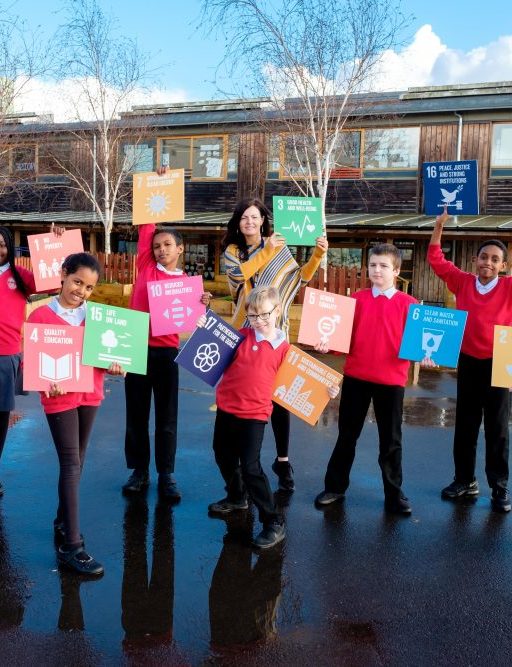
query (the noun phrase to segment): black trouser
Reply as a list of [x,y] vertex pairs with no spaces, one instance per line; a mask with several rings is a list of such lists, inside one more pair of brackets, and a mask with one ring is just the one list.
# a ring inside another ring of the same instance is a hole
[[97,406],[80,406],[80,407],[60,412],[46,415],[59,460],[60,469],[58,486],[59,504],[57,511],[56,522],[64,522],[66,543],[70,545],[77,545],[81,542],[79,522],[79,484],[87,447],[97,410]]
[[343,381],[339,412],[339,435],[333,452],[329,461],[325,478],[325,491],[344,494],[349,485],[349,477],[354,458],[357,441],[361,433],[372,400],[379,433],[379,465],[381,469],[385,496],[389,499],[399,498],[402,481],[402,471],[401,462],[402,456],[401,433],[404,388],[400,386],[385,385],[368,382],[345,376]]
[[0,457],[1,457],[6,439],[8,430],[10,411],[1,411],[0,414]]
[[218,408],[215,423],[213,445],[216,462],[225,481],[228,500],[235,502],[245,499],[247,492],[258,509],[260,522],[267,524],[282,520],[276,511],[271,489],[267,478],[261,466],[260,456],[266,421],[239,418],[223,411]]
[[276,452],[278,457],[287,457],[289,449],[290,419],[290,412],[278,403],[273,402],[273,409],[271,417],[271,423],[276,445]]
[[126,421],[125,452],[127,468],[148,470],[150,461],[150,447],[149,424],[152,393],[154,397],[155,419],[155,464],[158,473],[174,473],[177,439],[177,422],[179,377],[178,366],[174,360],[178,352],[177,348],[164,348],[148,347],[147,375],[128,373],[125,379]]
[[461,353],[459,359],[457,381],[457,397],[454,445],[455,480],[464,483],[469,483],[475,479],[476,454],[479,431],[483,415],[486,449],[486,460],[485,469],[489,487],[501,486],[506,488],[508,479],[510,394],[508,389],[491,386],[492,359],[480,359]]

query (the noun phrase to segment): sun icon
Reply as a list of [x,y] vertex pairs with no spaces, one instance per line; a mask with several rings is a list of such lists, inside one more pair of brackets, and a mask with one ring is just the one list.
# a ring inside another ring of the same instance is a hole
[[166,193],[157,191],[152,193],[147,198],[146,203],[146,207],[151,216],[156,217],[161,216],[168,208],[170,202]]

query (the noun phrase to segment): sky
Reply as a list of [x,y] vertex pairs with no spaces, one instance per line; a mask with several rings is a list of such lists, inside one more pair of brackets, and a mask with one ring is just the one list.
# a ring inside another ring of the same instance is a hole
[[[376,85],[381,90],[404,90],[412,86],[420,86],[512,80],[512,11],[509,0],[402,0],[402,12],[414,17],[401,38],[401,45],[397,50],[386,54],[384,60],[385,72]],[[124,0],[118,3],[100,0],[101,6],[118,18],[120,33],[136,39],[143,50],[152,54],[152,63],[158,67],[157,82],[152,82],[150,91],[141,92],[137,103],[164,103],[219,99],[224,97],[214,83],[216,67],[223,55],[222,38],[216,38],[215,30],[200,31],[197,27],[201,0]],[[71,114],[61,93],[61,84],[46,80],[33,82],[19,103],[19,110],[54,114],[56,120],[67,120]],[[63,21],[60,0],[17,0],[12,10],[21,16],[44,37],[51,35]],[[67,91],[72,90],[73,82],[67,81]],[[0,0],[0,6],[7,4]]]

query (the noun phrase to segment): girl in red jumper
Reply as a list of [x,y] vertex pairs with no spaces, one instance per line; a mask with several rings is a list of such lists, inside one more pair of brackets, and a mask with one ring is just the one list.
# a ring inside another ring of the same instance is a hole
[[[25,317],[25,308],[29,298],[36,290],[33,273],[22,267],[15,267],[15,253],[13,239],[9,229],[0,226],[0,302],[2,306],[2,317],[0,321],[0,458],[2,453],[7,434],[10,414],[14,407],[16,379],[20,369],[21,361],[21,330]],[[52,231],[59,236],[64,232],[63,228],[56,228],[52,226]],[[0,498],[5,492],[0,482]]]
[[[54,524],[55,541],[58,546],[57,557],[59,564],[82,574],[99,575],[103,573],[103,566],[86,553],[79,525],[79,483],[89,439],[98,408],[104,396],[103,391],[104,369],[94,368],[94,390],[88,393],[74,392],[67,393],[56,383],[50,383],[48,390],[41,393],[41,401],[52,435],[59,460],[60,472],[58,489],[59,503]],[[85,326],[85,302],[99,279],[100,267],[96,258],[86,253],[76,253],[67,257],[62,265],[62,288],[59,296],[54,298],[49,304],[38,308],[30,314],[28,321],[35,323]],[[113,375],[123,375],[123,368],[114,362],[107,372]]]
[[[174,361],[178,352],[179,340],[178,334],[154,336],[150,330],[146,375],[127,373],[125,383],[126,419],[125,452],[127,467],[134,470],[123,488],[125,494],[141,493],[149,484],[150,446],[149,427],[151,400],[153,394],[155,409],[155,463],[158,474],[158,489],[160,496],[172,502],[179,502],[181,494],[173,477],[177,442],[178,385],[179,381],[178,366]],[[157,228],[152,224],[140,225],[137,262],[138,273],[130,303],[131,308],[144,312],[150,312],[147,285],[150,281],[178,279],[185,274],[177,266],[184,249],[182,234],[172,228]],[[201,298],[203,304],[208,305],[211,294],[205,292]]]

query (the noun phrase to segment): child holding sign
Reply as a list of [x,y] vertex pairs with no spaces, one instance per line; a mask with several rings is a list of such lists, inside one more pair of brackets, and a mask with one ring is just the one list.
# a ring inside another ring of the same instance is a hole
[[[0,323],[0,456],[1,456],[7,435],[10,413],[14,407],[16,380],[21,366],[21,331],[25,316],[25,308],[31,294],[36,292],[35,280],[32,272],[22,267],[16,267],[14,244],[10,231],[4,227],[0,227],[0,302],[2,306],[2,317]],[[51,230],[58,236],[62,235],[64,228],[55,228]],[[0,482],[0,497],[5,492]]]
[[478,495],[479,491],[475,473],[477,442],[483,415],[486,447],[486,474],[488,483],[492,490],[491,506],[494,511],[510,512],[511,504],[508,489],[508,474],[510,396],[509,389],[491,386],[494,325],[499,324],[510,326],[512,322],[512,278],[498,275],[506,269],[507,249],[501,241],[493,239],[487,240],[480,245],[476,258],[476,275],[462,271],[445,258],[440,246],[444,224],[449,218],[445,207],[444,214],[437,216],[428,251],[428,260],[433,270],[446,284],[448,288],[456,296],[457,308],[469,311],[459,359],[457,378],[457,400],[453,451],[455,474],[453,482],[442,490],[442,498],[449,499]]
[[[288,314],[290,306],[300,287],[313,277],[328,247],[327,237],[319,237],[316,241],[316,246],[309,261],[302,268],[298,265],[281,235],[271,233],[270,210],[258,199],[249,198],[242,200],[237,204],[232,216],[228,223],[226,235],[222,242],[224,252],[226,273],[231,294],[235,303],[235,311],[232,322],[234,327],[248,326],[245,310],[245,300],[254,286],[272,286],[278,288],[281,304],[281,310],[277,324],[284,332],[288,340]],[[276,444],[277,455],[272,467],[279,479],[279,488],[283,491],[294,491],[293,470],[288,458],[290,421],[289,412],[274,402],[271,420]]]
[[[147,362],[147,375],[127,372],[125,383],[126,419],[125,452],[127,467],[134,470],[123,487],[124,494],[136,494],[146,489],[149,483],[150,443],[149,432],[149,420],[152,394],[154,398],[155,414],[155,432],[154,439],[156,468],[158,473],[158,489],[160,496],[172,502],[179,502],[181,494],[173,477],[177,444],[178,388],[179,379],[178,366],[175,362],[179,344],[179,335],[175,333],[156,336],[151,332],[151,322]],[[149,312],[148,282],[178,278],[185,274],[177,266],[184,249],[182,234],[172,228],[157,228],[152,224],[140,225],[137,252],[137,262],[138,274],[130,301],[130,307],[138,311]],[[208,305],[211,294],[205,292],[200,299],[203,304]]]
[[[103,574],[103,566],[86,552],[79,525],[79,484],[87,447],[97,410],[104,397],[103,390],[104,370],[94,368],[94,390],[88,393],[74,392],[66,393],[57,382],[50,384],[47,392],[41,392],[41,401],[51,432],[59,460],[60,471],[58,489],[59,503],[54,524],[55,541],[58,546],[57,559],[59,564],[81,574],[98,575]],[[28,322],[55,325],[85,326],[85,302],[99,279],[100,267],[96,258],[86,253],[77,253],[67,256],[62,265],[62,288],[60,294],[49,303],[34,310],[29,317]],[[119,364],[112,364],[107,372],[113,375],[123,375],[123,370]]]
[[343,499],[349,484],[349,477],[354,458],[357,441],[362,431],[369,406],[372,400],[379,433],[379,465],[381,469],[385,498],[385,508],[387,512],[406,515],[411,513],[411,506],[402,492],[402,434],[401,430],[404,392],[410,362],[398,358],[399,350],[410,304],[417,303],[416,299],[396,289],[395,282],[400,270],[401,258],[398,248],[389,244],[382,244],[371,248],[369,255],[368,272],[372,287],[355,292],[356,305],[350,351],[346,358],[339,412],[339,435],[326,471],[324,491],[315,498],[315,505],[320,508]]
[[[279,291],[273,287],[255,287],[246,299],[247,318],[252,328],[240,329],[245,337],[217,387],[216,397],[217,407],[213,444],[216,462],[225,481],[227,494],[225,498],[209,505],[209,513],[224,516],[236,511],[248,509],[248,496],[252,499],[258,510],[263,529],[253,541],[254,546],[261,549],[271,548],[285,538],[285,529],[282,517],[277,511],[267,477],[261,468],[260,455],[265,426],[272,412],[272,397],[275,377],[289,347],[284,332],[276,327],[281,314]],[[329,387],[329,395],[336,396],[338,387]],[[204,315],[197,324],[202,327],[207,322]]]

